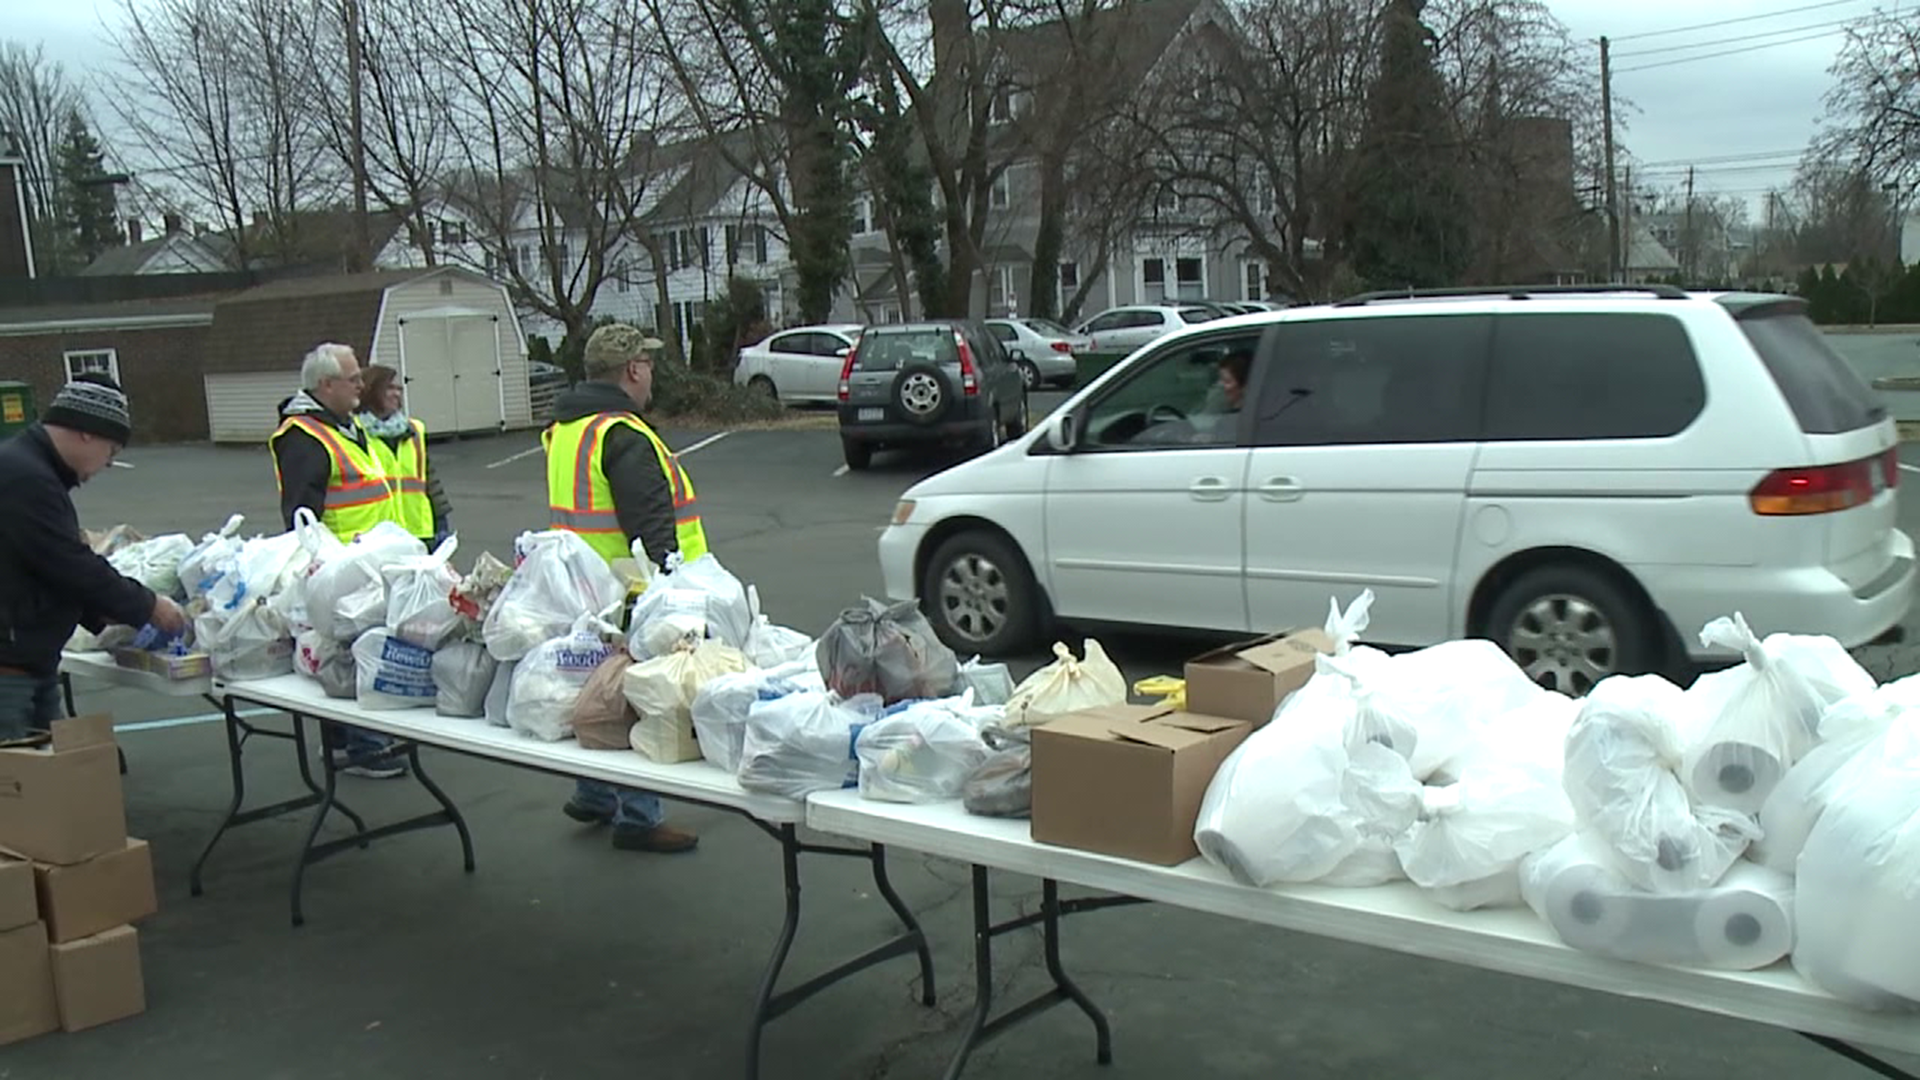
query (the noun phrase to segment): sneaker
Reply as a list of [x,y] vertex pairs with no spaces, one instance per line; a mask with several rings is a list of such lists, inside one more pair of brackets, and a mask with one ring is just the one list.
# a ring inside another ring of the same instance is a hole
[[569,799],[563,806],[563,813],[569,818],[579,823],[591,825],[605,825],[612,823],[613,809],[602,810],[589,807]]
[[620,850],[660,853],[680,853],[693,850],[697,846],[698,836],[692,832],[665,825],[648,826],[630,825],[617,825],[612,832],[612,846]]
[[406,776],[409,770],[404,762],[391,755],[392,751],[380,751],[354,756],[345,751],[333,751],[332,761],[336,770],[344,774],[371,779],[394,779]]

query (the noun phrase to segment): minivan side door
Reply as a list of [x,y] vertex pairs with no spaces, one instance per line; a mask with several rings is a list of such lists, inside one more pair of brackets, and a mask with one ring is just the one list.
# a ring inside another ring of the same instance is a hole
[[1245,582],[1252,630],[1267,631],[1325,622],[1330,598],[1345,604],[1365,588],[1375,592],[1368,641],[1423,646],[1454,637],[1455,564],[1479,434],[1493,323],[1490,315],[1375,315],[1278,323],[1269,357],[1258,372],[1247,488]]

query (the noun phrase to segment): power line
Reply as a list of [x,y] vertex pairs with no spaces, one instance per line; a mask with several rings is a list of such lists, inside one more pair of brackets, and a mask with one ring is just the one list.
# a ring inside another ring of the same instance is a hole
[[1664,166],[1706,165],[1716,163],[1765,159],[1800,155],[1804,148],[1792,148],[1777,151],[1763,152],[1746,152],[1719,156],[1664,160],[1640,163],[1641,168],[1658,168]]
[[1684,27],[1612,36],[1611,41],[1623,41],[1697,31],[1716,28],[1856,3],[1861,0],[1828,0],[1826,2],[1749,16],[1720,20]]
[[1733,49],[1618,69],[1614,71],[1616,75],[1684,64],[1741,54],[1781,46],[1805,43],[1832,36],[1836,31],[1829,30],[1801,38],[1792,38]]
[[1861,18],[1856,16],[1843,19],[1791,28],[1672,46],[1615,54],[1615,59],[1621,59],[1671,53],[1716,46],[1761,40],[1767,38],[1831,28],[1855,25]]

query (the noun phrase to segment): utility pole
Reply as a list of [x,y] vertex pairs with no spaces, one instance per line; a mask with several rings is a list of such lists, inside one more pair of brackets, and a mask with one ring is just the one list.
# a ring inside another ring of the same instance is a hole
[[1624,191],[1621,238],[1623,281],[1631,279],[1633,251],[1633,240],[1632,223],[1634,191],[1631,178],[1631,165],[1625,167],[1622,187]]
[[362,31],[359,0],[344,0],[345,25],[347,37],[352,184],[353,188],[351,271],[361,272],[371,269],[373,257],[369,232],[362,96]]
[[1697,246],[1694,231],[1694,186],[1695,174],[1693,166],[1689,166],[1687,174],[1683,235],[1685,258],[1682,269],[1685,284],[1690,285],[1694,284],[1694,274],[1697,263]]
[[1606,36],[1599,38],[1600,54],[1604,141],[1605,192],[1608,230],[1608,281],[1614,282],[1620,281],[1622,241],[1620,218],[1615,181],[1615,147],[1611,92],[1610,43]]

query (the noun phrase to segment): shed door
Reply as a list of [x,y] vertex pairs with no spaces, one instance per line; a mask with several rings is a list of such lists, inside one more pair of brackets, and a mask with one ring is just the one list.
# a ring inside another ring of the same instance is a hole
[[448,341],[447,354],[451,359],[456,430],[469,431],[499,428],[504,421],[501,393],[502,388],[496,319],[490,316],[458,316],[445,319]]
[[402,364],[405,381],[405,407],[410,415],[425,424],[431,433],[458,432],[454,371],[449,344],[446,318],[405,319],[400,323]]

